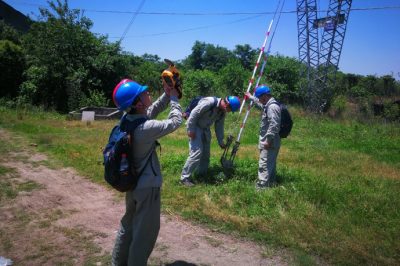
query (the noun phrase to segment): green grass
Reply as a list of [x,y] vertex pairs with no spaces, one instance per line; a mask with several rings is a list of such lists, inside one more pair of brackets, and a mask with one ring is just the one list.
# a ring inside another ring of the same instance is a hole
[[[293,250],[297,264],[306,265],[314,263],[314,257],[319,257],[323,260],[334,264],[353,265],[365,264],[398,265],[400,261],[400,176],[400,124],[362,124],[355,121],[336,121],[320,116],[309,116],[293,108],[294,126],[291,136],[283,141],[278,161],[278,186],[262,192],[255,191],[254,186],[257,177],[258,157],[257,147],[259,116],[257,111],[251,114],[242,139],[232,178],[222,178],[219,158],[222,154],[213,137],[211,162],[209,176],[196,178],[200,185],[190,189],[179,186],[179,176],[188,153],[188,145],[184,126],[172,134],[161,139],[162,151],[160,158],[164,173],[163,208],[198,222],[204,223],[223,231],[229,231],[268,244]],[[97,182],[103,183],[103,173],[101,148],[106,144],[109,132],[116,121],[98,121],[88,124],[77,121],[67,121],[64,116],[51,113],[35,112],[20,114],[14,110],[0,109],[0,126],[25,137],[39,145],[37,149],[62,162],[66,166],[72,166],[82,174]],[[226,122],[226,132],[238,134],[238,118],[230,115]]]

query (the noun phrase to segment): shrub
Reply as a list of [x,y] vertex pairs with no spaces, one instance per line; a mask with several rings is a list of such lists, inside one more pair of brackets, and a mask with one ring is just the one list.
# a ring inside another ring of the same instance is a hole
[[344,113],[346,109],[347,99],[345,96],[341,95],[339,95],[334,99],[330,108],[330,112],[329,112],[332,117],[341,117],[343,113]]
[[25,66],[24,54],[21,47],[8,40],[0,40],[0,82],[1,86],[0,93],[0,97],[13,97],[17,96],[18,92],[18,88],[22,81],[22,76]]
[[217,84],[216,75],[212,72],[208,70],[191,70],[186,72],[184,82],[184,98],[185,96],[184,102],[187,103],[196,96],[222,96],[227,93],[219,88],[217,88]]
[[358,100],[362,98],[367,98],[371,95],[370,94],[367,89],[359,85],[357,85],[352,87],[351,87],[349,91],[348,92],[348,96],[354,100]]
[[387,120],[392,121],[400,121],[400,103],[393,102],[389,102],[384,104],[384,116]]
[[110,100],[105,96],[104,92],[95,90],[89,90],[89,96],[83,96],[80,102],[80,106],[83,107],[85,106],[100,107],[108,106]]

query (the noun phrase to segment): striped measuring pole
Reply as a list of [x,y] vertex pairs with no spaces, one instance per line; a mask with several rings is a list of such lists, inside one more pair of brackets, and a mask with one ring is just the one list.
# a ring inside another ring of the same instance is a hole
[[[242,123],[241,124],[238,136],[237,137],[236,141],[239,142],[246,123],[251,109],[253,105],[253,101],[249,101],[251,102],[248,105],[248,107]],[[257,80],[255,87],[255,88],[258,87],[260,81],[264,71],[265,66],[267,61],[267,57],[269,53],[269,49],[268,48],[268,52],[264,57],[263,63],[259,74]]]
[[[252,76],[249,82],[248,88],[247,88],[246,92],[250,92],[249,91],[253,84],[255,75],[259,65],[261,57],[264,52],[265,47],[269,36],[270,34],[271,28],[273,23],[273,19],[272,19],[269,25],[266,35],[257,60],[256,64],[253,71]],[[245,101],[242,102],[239,112],[239,116],[241,114]]]
[[[281,14],[284,4],[284,0],[283,3],[281,7],[280,6],[280,11],[276,25],[275,29],[272,35],[267,51],[264,55],[263,63],[260,71],[258,77],[257,81],[254,87],[254,91],[257,88],[263,75],[264,71],[271,48],[272,41],[274,37],[276,31],[276,27],[278,26]],[[244,118],[242,123],[241,124],[239,133],[236,141],[239,142],[246,123],[251,109],[253,105],[253,101],[250,101]],[[270,25],[267,36],[269,35],[271,24]],[[279,2],[277,10],[278,10],[280,3],[281,2]],[[273,20],[275,19],[275,13]],[[246,101],[243,101],[243,105],[244,103]],[[248,91],[250,88],[249,86]]]

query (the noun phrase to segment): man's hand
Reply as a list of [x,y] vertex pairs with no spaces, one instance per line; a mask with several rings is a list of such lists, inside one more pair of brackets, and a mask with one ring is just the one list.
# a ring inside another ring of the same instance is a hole
[[226,144],[224,143],[223,143],[219,144],[219,145],[221,149],[225,149],[226,148]]
[[272,147],[272,142],[269,142],[267,141],[263,143],[265,149],[271,149]]
[[195,132],[191,131],[188,131],[187,134],[189,138],[194,139],[196,135],[195,136]]
[[164,92],[165,92],[167,96],[170,96],[171,94],[172,87],[171,87],[163,80],[162,80]]
[[184,113],[183,111],[182,116],[186,121],[188,118],[188,114],[185,112]]
[[245,101],[249,99],[252,95],[251,96],[250,92],[246,92],[244,96],[244,99]]
[[177,90],[178,89],[173,88],[171,89],[170,90],[170,96],[173,96],[178,97],[179,93]]

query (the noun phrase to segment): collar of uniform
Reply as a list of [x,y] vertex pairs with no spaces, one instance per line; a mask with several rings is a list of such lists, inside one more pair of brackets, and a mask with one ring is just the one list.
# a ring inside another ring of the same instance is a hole
[[144,114],[127,114],[126,117],[127,120],[132,121],[133,121],[139,118],[144,118],[147,116]]
[[217,98],[217,107],[219,107],[221,102],[222,98]]
[[274,97],[271,97],[266,104],[267,107],[269,105],[275,101]]

